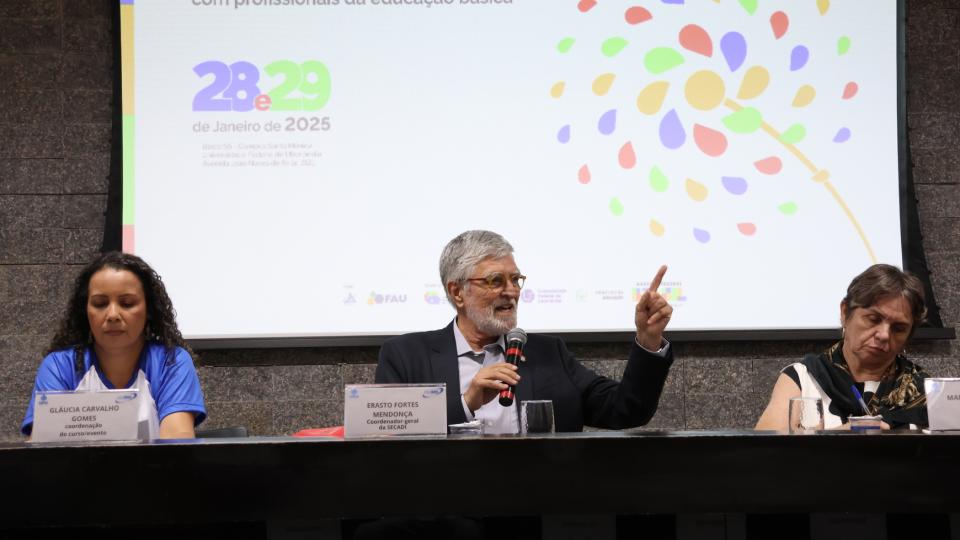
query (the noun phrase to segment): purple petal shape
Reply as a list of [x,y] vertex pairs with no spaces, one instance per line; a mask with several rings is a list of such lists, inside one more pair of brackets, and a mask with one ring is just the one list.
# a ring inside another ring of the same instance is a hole
[[711,237],[709,232],[698,228],[693,228],[693,234],[696,240],[701,243],[705,243],[709,242]]
[[557,134],[557,140],[561,143],[565,144],[565,143],[569,142],[570,138],[570,126],[569,124],[562,127]]
[[747,191],[747,183],[745,179],[740,177],[732,177],[724,176],[722,179],[722,184],[729,193],[736,195],[741,195]]
[[735,72],[743,63],[745,59],[747,50],[747,45],[744,36],[737,32],[729,32],[721,38],[720,47],[727,64],[731,72]]
[[611,109],[603,114],[600,118],[598,124],[598,129],[601,134],[608,135],[612,134],[614,132],[616,125],[616,109]]
[[851,131],[847,128],[843,126],[837,133],[833,139],[833,142],[840,143],[846,142],[851,137]]
[[660,1],[664,4],[684,4],[684,0],[662,0]]
[[675,109],[671,109],[664,117],[661,121],[659,128],[659,134],[662,144],[669,149],[675,149],[681,147],[685,141],[686,135]]
[[804,45],[798,45],[791,50],[790,69],[792,71],[799,70],[805,66],[809,58],[809,51]]

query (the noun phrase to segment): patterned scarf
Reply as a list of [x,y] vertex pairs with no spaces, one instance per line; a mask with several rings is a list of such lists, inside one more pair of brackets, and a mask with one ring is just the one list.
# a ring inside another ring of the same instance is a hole
[[[867,401],[867,405],[872,415],[879,415],[893,428],[914,424],[927,428],[928,422],[923,380],[928,375],[922,371],[921,367],[914,364],[901,355],[897,355],[894,361],[881,378],[879,386],[876,391]],[[831,399],[830,411],[845,422],[849,416],[855,416],[864,414],[861,406],[850,388],[854,381],[842,352],[843,344],[841,340],[819,355],[809,355],[802,360],[808,371]]]

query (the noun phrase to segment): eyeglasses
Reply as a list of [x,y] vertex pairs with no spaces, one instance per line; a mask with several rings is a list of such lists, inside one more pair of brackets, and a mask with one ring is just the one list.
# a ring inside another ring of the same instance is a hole
[[508,277],[501,273],[493,273],[486,276],[478,278],[467,278],[465,281],[482,283],[487,289],[494,290],[502,290],[506,287],[507,279],[518,289],[522,289],[527,276],[520,274],[512,274]]

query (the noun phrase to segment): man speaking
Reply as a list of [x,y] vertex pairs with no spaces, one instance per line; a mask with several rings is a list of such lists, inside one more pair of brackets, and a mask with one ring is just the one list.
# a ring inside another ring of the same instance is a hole
[[[444,329],[408,334],[390,339],[381,347],[375,379],[377,383],[447,383],[448,424],[477,419],[484,421],[486,433],[518,433],[517,401],[552,399],[557,432],[581,431],[584,425],[609,429],[621,429],[645,425],[653,417],[673,357],[669,344],[661,336],[672,314],[672,307],[656,292],[666,270],[664,265],[639,300],[635,312],[636,336],[620,383],[590,371],[574,358],[560,339],[541,335],[530,335],[523,349],[524,360],[515,365],[504,361],[507,344],[504,335],[517,326],[518,299],[525,279],[514,260],[512,247],[501,235],[488,231],[477,230],[464,232],[449,242],[442,252],[439,267],[447,298],[456,310],[456,318]],[[516,398],[506,407],[496,397],[514,386]]]

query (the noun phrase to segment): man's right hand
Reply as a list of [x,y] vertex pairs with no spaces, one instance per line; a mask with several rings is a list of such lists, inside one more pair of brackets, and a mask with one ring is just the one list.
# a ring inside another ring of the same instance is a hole
[[500,391],[516,385],[519,381],[520,377],[517,371],[517,366],[504,362],[500,362],[489,366],[481,368],[472,380],[464,395],[465,403],[473,414],[482,406],[498,396]]

